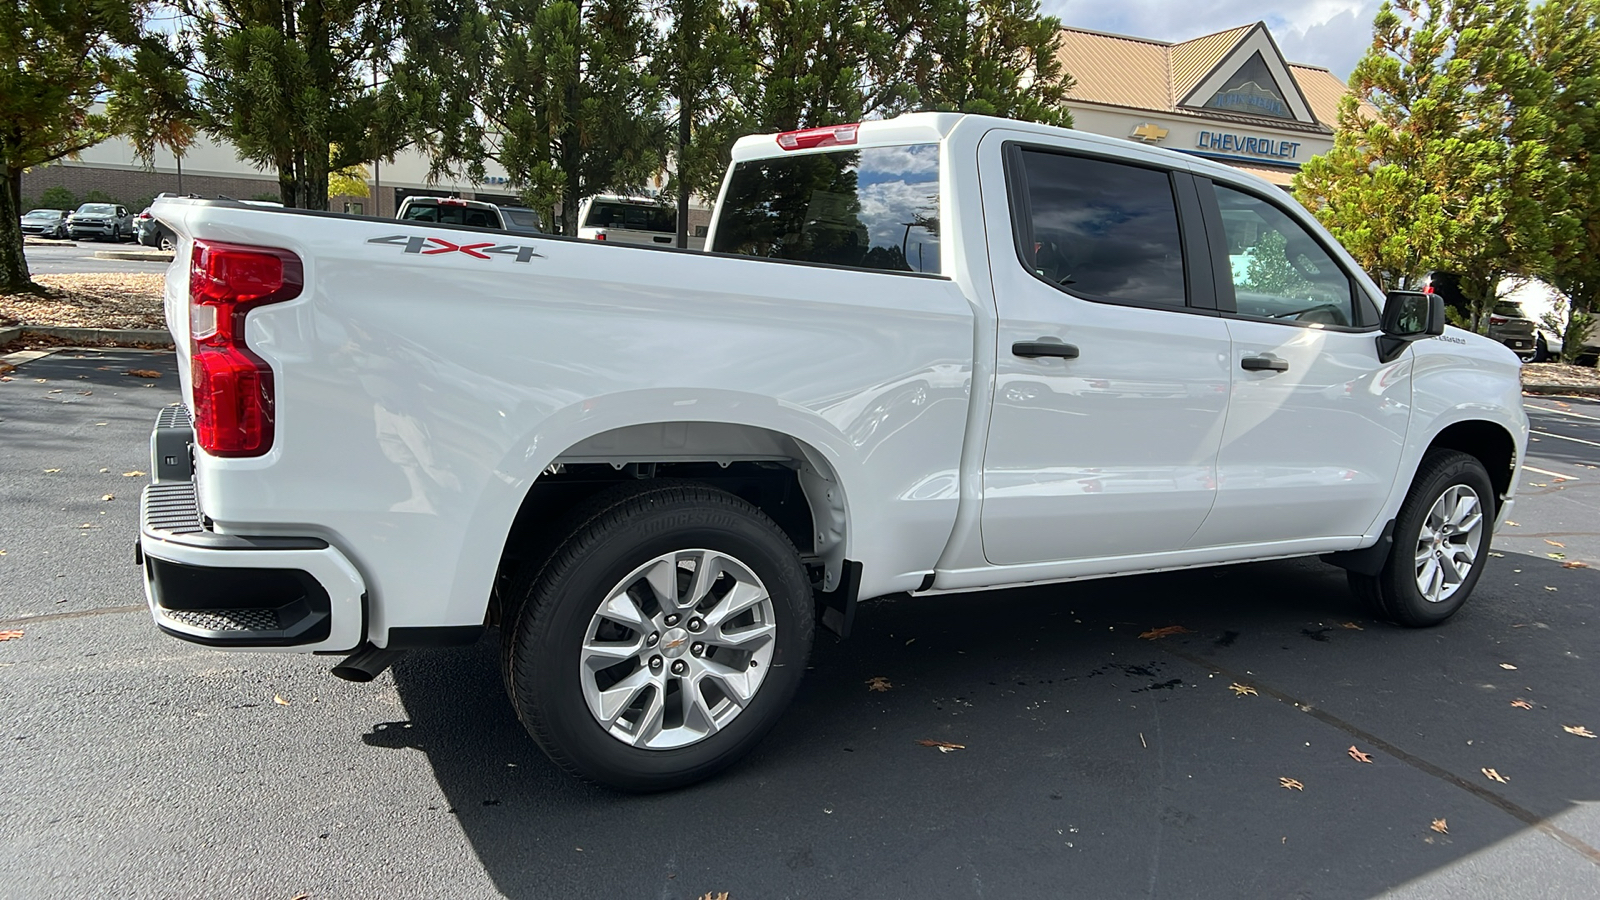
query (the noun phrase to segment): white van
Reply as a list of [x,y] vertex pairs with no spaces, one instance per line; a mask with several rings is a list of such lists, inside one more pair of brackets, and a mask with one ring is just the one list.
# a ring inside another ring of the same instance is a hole
[[[651,198],[601,194],[583,200],[580,206],[578,236],[586,239],[635,244],[675,246],[677,219],[676,206],[665,206]],[[704,250],[708,223],[690,226],[687,245],[689,249]],[[689,210],[703,212],[709,221],[709,207],[692,203]]]

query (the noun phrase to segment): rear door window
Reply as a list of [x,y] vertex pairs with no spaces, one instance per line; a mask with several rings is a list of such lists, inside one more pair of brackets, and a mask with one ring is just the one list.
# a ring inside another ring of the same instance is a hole
[[633,230],[669,234],[676,234],[676,214],[674,210],[644,203],[630,203],[618,201],[594,201],[590,206],[582,227]]
[[935,143],[802,154],[741,162],[734,169],[722,202],[713,251],[726,253],[872,269],[937,274],[941,271],[939,223],[939,147]]
[[1037,277],[1085,299],[1151,306],[1185,307],[1187,300],[1178,208],[1170,175],[1164,171],[1102,160],[1024,149],[1021,155],[1025,202],[1021,257]]

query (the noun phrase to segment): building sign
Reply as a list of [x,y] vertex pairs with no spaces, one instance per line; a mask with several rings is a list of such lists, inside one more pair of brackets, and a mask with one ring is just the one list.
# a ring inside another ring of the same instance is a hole
[[1242,135],[1228,132],[1200,131],[1197,136],[1197,149],[1221,153],[1237,154],[1285,160],[1294,160],[1302,143]]
[[1264,114],[1282,118],[1293,118],[1284,101],[1272,93],[1253,83],[1247,83],[1231,90],[1219,91],[1205,106],[1226,111],[1233,111],[1249,114]]
[[1158,143],[1168,136],[1170,130],[1149,122],[1141,124],[1134,128],[1130,134],[1131,139],[1149,143]]

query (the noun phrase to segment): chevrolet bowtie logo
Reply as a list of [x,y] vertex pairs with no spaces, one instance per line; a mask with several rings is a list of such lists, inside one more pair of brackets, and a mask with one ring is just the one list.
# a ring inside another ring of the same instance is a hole
[[1151,123],[1143,123],[1132,130],[1130,137],[1143,142],[1158,143],[1169,134],[1169,130]]
[[673,640],[667,640],[662,643],[663,648],[668,650],[676,648],[683,645],[686,642],[687,638],[680,638]]

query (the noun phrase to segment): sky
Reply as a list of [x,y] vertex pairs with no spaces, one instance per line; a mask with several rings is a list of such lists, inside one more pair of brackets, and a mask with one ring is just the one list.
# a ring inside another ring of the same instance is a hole
[[1110,0],[1042,0],[1043,11],[1060,19],[1063,25],[1169,41],[1180,41],[1263,20],[1289,62],[1325,66],[1345,80],[1370,43],[1372,22],[1379,6],[1379,0]]

